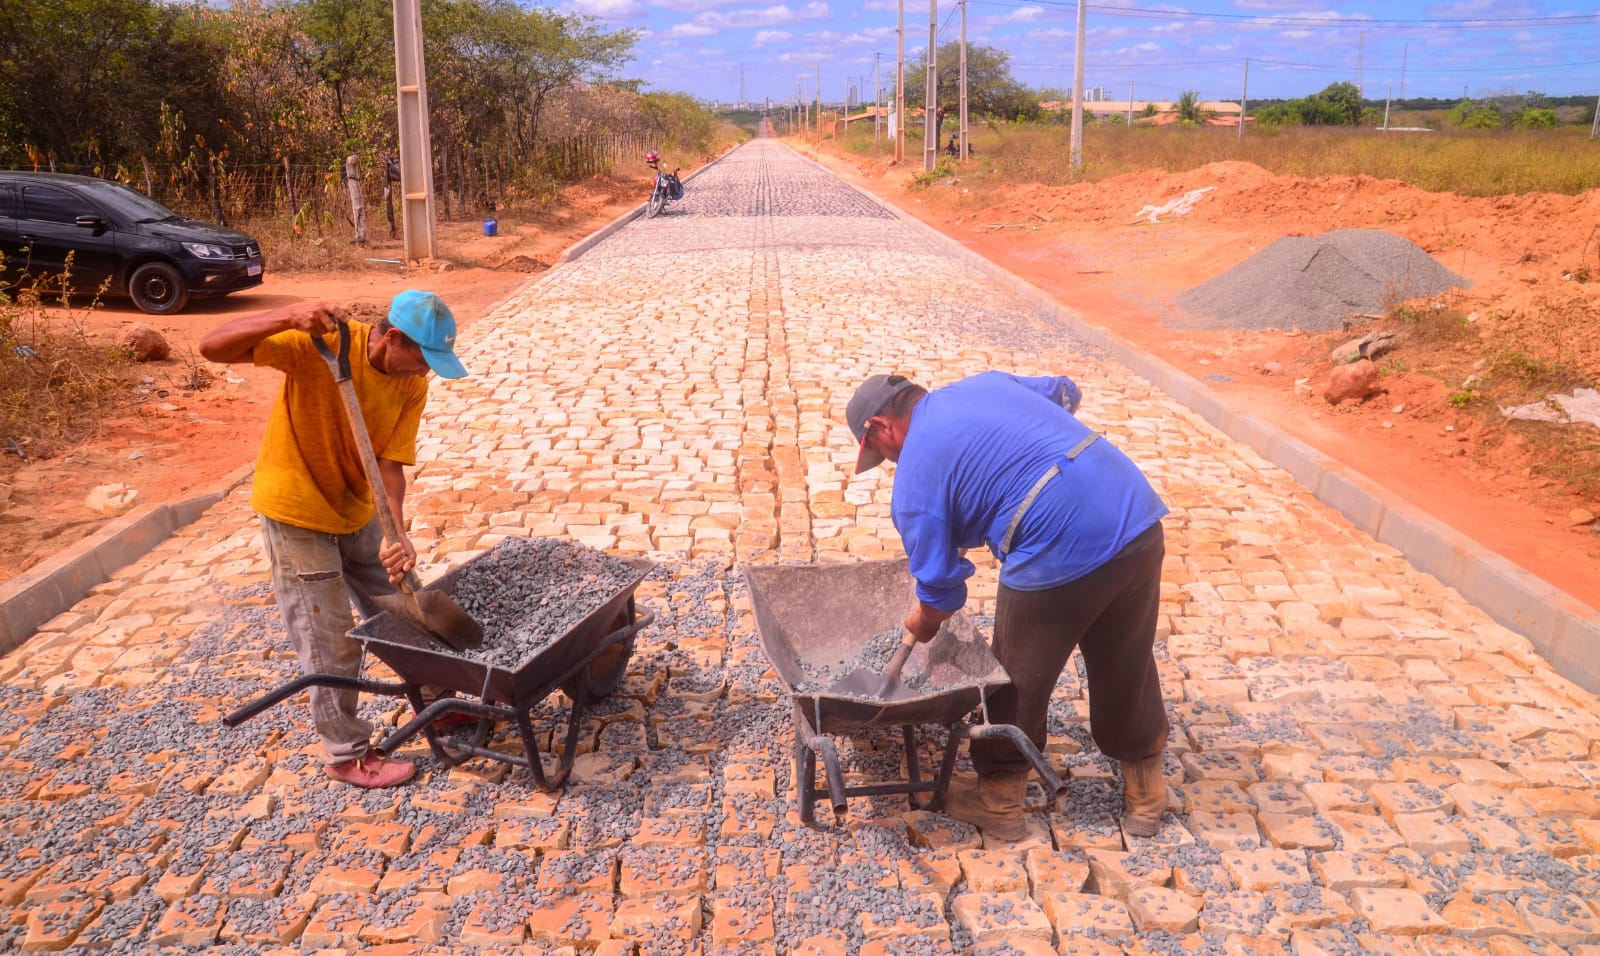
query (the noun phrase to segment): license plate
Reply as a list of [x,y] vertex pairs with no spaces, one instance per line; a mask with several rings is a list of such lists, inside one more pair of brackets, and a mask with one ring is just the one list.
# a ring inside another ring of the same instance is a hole
[[252,276],[256,276],[261,274],[263,270],[263,266],[260,264],[249,264],[247,267],[247,275]]

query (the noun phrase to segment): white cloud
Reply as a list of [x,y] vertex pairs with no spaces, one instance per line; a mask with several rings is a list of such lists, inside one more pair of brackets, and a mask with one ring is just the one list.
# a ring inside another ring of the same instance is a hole
[[716,28],[693,22],[679,23],[662,33],[663,38],[672,38],[699,37],[715,35],[719,32]]
[[1074,31],[1063,28],[1044,28],[1026,31],[1025,37],[1029,39],[1046,40],[1065,40],[1074,38]]
[[753,46],[762,46],[771,43],[778,43],[789,39],[793,34],[782,30],[761,30],[756,33],[752,41]]
[[1003,22],[1022,23],[1037,21],[1044,16],[1045,12],[1043,8],[1038,6],[1024,6],[1014,10],[1003,18]]
[[1311,31],[1303,30],[1291,30],[1289,31],[1283,31],[1280,35],[1288,39],[1300,40],[1305,39],[1313,35]]
[[645,6],[638,0],[573,0],[571,7],[576,13],[604,20],[622,20],[643,18],[648,15]]
[[777,5],[761,8],[752,8],[722,12],[716,11],[701,13],[694,18],[694,22],[703,26],[721,29],[755,28],[792,25],[804,19],[816,19],[830,16],[827,3],[811,3],[797,11],[786,5]]

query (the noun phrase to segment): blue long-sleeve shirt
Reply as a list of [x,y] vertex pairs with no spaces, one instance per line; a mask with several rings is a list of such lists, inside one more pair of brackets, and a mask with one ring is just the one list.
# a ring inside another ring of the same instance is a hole
[[[895,471],[891,516],[907,551],[920,600],[940,610],[957,611],[966,601],[966,580],[976,569],[961,552],[985,544],[1002,560],[1001,583],[1016,590],[1042,590],[1074,580],[1101,566],[1168,511],[1138,467],[1108,440],[1095,441],[1069,462],[1065,455],[1091,433],[1067,409],[1076,407],[1077,386],[1064,376],[1020,377],[992,370],[932,391],[916,405]],[[1017,509],[1049,467],[1059,464],[1061,473],[1043,486],[1015,532],[1009,554],[999,550]]]

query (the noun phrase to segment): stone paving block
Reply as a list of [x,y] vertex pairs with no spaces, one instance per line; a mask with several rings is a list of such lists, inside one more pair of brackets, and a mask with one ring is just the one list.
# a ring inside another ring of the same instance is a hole
[[20,943],[20,950],[27,952],[57,951],[68,947],[99,916],[105,906],[104,901],[81,896],[59,897],[27,912],[24,927],[25,933]]
[[[560,946],[565,945],[588,948],[612,937],[629,938],[622,933],[613,933],[613,898],[608,894],[574,894],[549,897],[526,918],[530,939]],[[698,928],[698,900],[695,900],[697,926]]]
[[1286,939],[1288,934],[1272,929],[1271,923],[1274,912],[1269,898],[1261,893],[1242,891],[1232,892],[1206,897],[1198,915],[1200,932],[1210,935],[1225,935],[1229,934],[1281,936]]
[[969,890],[976,894],[998,894],[1007,893],[1028,894],[1029,882],[1022,858],[1018,855],[988,850],[968,850],[958,853],[958,859]]
[[1224,850],[1220,862],[1238,888],[1247,891],[1259,891],[1294,884],[1309,882],[1311,878],[1303,852],[1278,849],[1257,849],[1253,850]]
[[1352,956],[1356,954],[1372,954],[1376,956],[1424,956],[1417,941],[1404,937],[1382,936],[1365,933],[1357,934],[1345,929],[1314,928],[1295,931],[1290,944],[1296,956]]
[[1325,814],[1330,825],[1338,831],[1343,849],[1354,852],[1382,853],[1405,845],[1403,838],[1379,816],[1360,813],[1330,811]]
[[1600,942],[1600,914],[1576,896],[1547,894],[1531,895],[1519,897],[1515,904],[1517,912],[1526,923],[1533,936],[1561,944],[1592,943]]
[[1181,934],[1193,932],[1198,929],[1198,911],[1188,896],[1174,889],[1152,886],[1137,889],[1131,892],[1126,901],[1127,909],[1135,927],[1141,932],[1153,931],[1166,933]]
[[1448,932],[1448,926],[1438,913],[1433,910],[1421,894],[1412,890],[1386,887],[1358,887],[1350,891],[1350,901],[1357,914],[1368,922],[1374,931],[1381,934],[1410,936]]
[[1261,845],[1262,837],[1254,816],[1242,813],[1222,814],[1190,813],[1186,822],[1187,828],[1199,842],[1219,848],[1253,848]]
[[267,899],[237,899],[229,902],[227,920],[221,931],[221,939],[225,942],[240,942],[254,946],[287,945],[298,940],[308,925],[318,900],[317,895],[310,893],[280,895]]
[[1079,893],[1083,891],[1089,879],[1089,864],[1080,854],[1040,848],[1028,851],[1025,861],[1032,897],[1041,902],[1044,895],[1052,892],[1067,893]]
[[955,921],[981,943],[998,943],[1016,940],[1051,941],[1052,927],[1042,908],[1030,898],[1008,893],[991,894],[983,893],[959,894],[951,900],[951,912]]
[[1094,894],[1050,893],[1040,902],[1045,915],[1063,941],[1070,936],[1089,933],[1102,940],[1124,940],[1136,931],[1124,902]]

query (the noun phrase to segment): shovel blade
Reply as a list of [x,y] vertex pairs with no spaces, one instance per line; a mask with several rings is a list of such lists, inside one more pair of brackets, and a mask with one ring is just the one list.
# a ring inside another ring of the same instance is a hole
[[399,591],[391,594],[375,595],[373,600],[383,609],[404,619],[454,650],[467,650],[481,645],[484,637],[483,627],[446,595],[440,592],[426,589],[415,592]]

